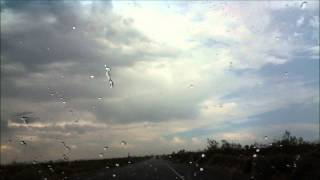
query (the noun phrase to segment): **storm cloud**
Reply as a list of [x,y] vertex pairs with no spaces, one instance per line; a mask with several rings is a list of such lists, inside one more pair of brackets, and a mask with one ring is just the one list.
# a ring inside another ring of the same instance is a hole
[[[247,143],[259,140],[259,136],[281,134],[281,129],[289,129],[310,140],[316,140],[317,131],[313,128],[319,118],[319,113],[314,107],[319,106],[319,2],[308,2],[307,8],[301,10],[299,2],[229,2],[183,2],[79,1],[1,1],[1,152],[1,163],[20,161],[61,159],[64,151],[60,141],[68,143],[71,149],[70,159],[96,158],[104,146],[110,146],[110,151],[105,157],[126,156],[128,152],[138,155],[164,153],[183,148],[190,149],[204,148],[206,137],[214,137],[224,139],[234,139],[242,143]],[[308,119],[297,120],[286,114],[288,109],[304,113]],[[278,117],[282,119],[278,129],[262,125],[267,122],[275,122]],[[110,76],[115,85],[110,89],[105,67],[111,67]],[[28,143],[27,147],[22,147],[19,143],[22,139]],[[124,139],[129,143],[125,147],[120,144]]]

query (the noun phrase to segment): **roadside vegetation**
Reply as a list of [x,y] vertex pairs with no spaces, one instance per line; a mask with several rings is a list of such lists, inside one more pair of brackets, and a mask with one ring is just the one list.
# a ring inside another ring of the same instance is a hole
[[150,156],[146,156],[144,157],[134,157],[118,158],[108,159],[90,160],[68,161],[57,161],[38,163],[19,163],[7,165],[0,168],[0,179],[3,180],[49,180],[78,179],[82,179],[82,177],[90,177],[90,174],[94,174],[102,169],[110,169],[125,166],[136,163],[143,160],[150,158]]
[[[217,141],[213,139],[207,139],[207,148],[201,151],[194,152],[183,150],[169,154],[155,157],[169,160],[175,163],[184,164],[193,170],[204,171],[214,175],[214,177],[223,177],[223,180],[316,180],[320,180],[320,144],[315,142],[309,142],[291,135],[289,131],[285,131],[282,138],[277,140],[273,140],[271,144],[267,137],[265,137],[267,143],[255,143],[251,145],[242,146],[241,144],[231,143],[226,140]],[[81,177],[91,177],[99,172],[103,169],[109,169],[121,167],[133,164],[150,158],[155,156],[147,156],[143,157],[133,157],[106,159],[69,161],[54,161],[38,163],[39,162],[21,163],[14,163],[0,167],[0,180],[16,180],[20,179],[27,180],[35,180],[40,179],[44,180],[69,179],[84,179]]]
[[256,144],[242,146],[241,144],[231,143],[222,139],[220,143],[213,139],[207,139],[208,146],[205,150],[197,152],[193,152],[182,150],[173,153],[169,155],[164,155],[165,158],[175,162],[184,163],[197,168],[202,167],[209,171],[215,171],[220,174],[219,177],[226,177],[224,180],[230,179],[235,180],[249,179],[264,180],[320,180],[320,144],[318,143],[309,142],[291,135],[289,131],[285,131],[282,138],[271,143],[254,143]]

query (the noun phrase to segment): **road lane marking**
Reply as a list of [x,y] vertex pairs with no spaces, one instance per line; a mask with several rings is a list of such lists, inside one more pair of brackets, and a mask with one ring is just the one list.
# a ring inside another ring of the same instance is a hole
[[176,174],[181,180],[185,180],[183,176],[181,175],[173,168],[168,164],[167,163],[168,168]]

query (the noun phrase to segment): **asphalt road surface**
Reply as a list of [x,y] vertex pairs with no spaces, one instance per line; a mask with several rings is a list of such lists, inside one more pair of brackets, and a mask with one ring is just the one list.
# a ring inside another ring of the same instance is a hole
[[215,174],[210,174],[205,168],[201,169],[202,167],[191,164],[177,164],[166,160],[153,158],[144,161],[133,164],[130,164],[123,167],[118,167],[111,169],[105,169],[99,170],[94,174],[87,178],[82,179],[89,180],[148,180],[205,180],[222,179],[217,177],[213,177]]

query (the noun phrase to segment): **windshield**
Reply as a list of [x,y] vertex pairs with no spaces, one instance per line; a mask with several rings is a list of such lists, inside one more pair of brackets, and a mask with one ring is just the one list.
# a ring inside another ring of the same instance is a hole
[[316,170],[320,166],[319,151],[319,1],[97,1],[72,1],[68,0],[48,1],[21,1],[1,0],[1,172],[6,179],[106,179],[110,178],[127,179],[262,179],[299,177],[310,179],[319,177]]

